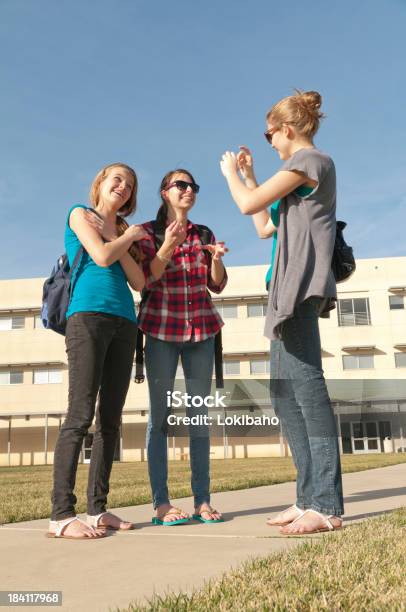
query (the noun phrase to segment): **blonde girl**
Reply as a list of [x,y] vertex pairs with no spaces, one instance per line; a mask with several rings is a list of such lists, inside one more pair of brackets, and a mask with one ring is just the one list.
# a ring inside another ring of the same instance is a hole
[[339,529],[342,525],[343,503],[340,461],[336,425],[322,370],[318,316],[335,306],[336,286],[331,267],[336,225],[336,177],[334,163],[328,155],[315,147],[313,140],[323,116],[320,110],[322,100],[319,92],[297,92],[273,105],[266,117],[267,127],[265,137],[284,162],[278,172],[263,184],[257,185],[250,151],[244,146],[238,155],[228,151],[223,156],[220,164],[233,198],[242,213],[253,216],[258,233],[263,237],[269,237],[276,230],[266,207],[280,199],[278,235],[270,284],[265,334],[271,341],[271,392],[272,402],[290,446],[297,470],[297,496],[295,504],[269,521],[269,525],[278,525],[284,534],[312,533],[318,531]]
[[[136,211],[137,177],[133,169],[121,162],[104,167],[96,176],[92,184],[90,196],[91,206],[75,205],[68,212],[65,230],[65,246],[71,266],[80,248],[84,249],[72,281],[73,290],[67,314],[66,343],[69,372],[69,395],[67,415],[59,434],[54,456],[54,486],[52,496],[52,514],[48,536],[75,539],[92,539],[104,536],[106,528],[127,530],[133,528],[132,524],[106,511],[109,480],[120,425],[121,415],[129,384],[135,347],[137,327],[133,299],[128,285],[140,292],[145,284],[142,270],[129,251],[137,258],[137,250],[133,243],[146,236],[144,230],[138,225],[128,226],[123,218]],[[89,472],[87,495],[87,523],[76,517],[74,487],[79,456],[84,438],[93,421],[97,396],[99,396]]]

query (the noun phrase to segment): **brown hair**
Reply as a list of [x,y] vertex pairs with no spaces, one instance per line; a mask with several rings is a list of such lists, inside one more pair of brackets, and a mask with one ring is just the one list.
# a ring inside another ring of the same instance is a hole
[[315,91],[311,91],[303,92],[296,89],[295,94],[284,98],[275,104],[266,115],[267,120],[279,127],[285,124],[294,125],[300,134],[312,139],[319,129],[320,120],[325,116],[320,110],[322,99],[321,95]]
[[161,198],[161,205],[157,213],[156,219],[159,225],[166,225],[168,212],[168,205],[166,201],[162,195],[162,191],[165,191],[172,179],[175,174],[185,174],[190,177],[191,182],[195,184],[196,182],[192,174],[187,170],[180,168],[173,170],[169,171],[163,178],[159,190],[159,194]]
[[[119,162],[104,166],[98,173],[91,184],[89,197],[92,207],[96,209],[98,205],[100,196],[100,186],[102,182],[108,175],[110,170],[114,168],[122,168],[128,171],[134,181],[134,185],[129,198],[125,204],[120,208],[116,217],[116,222],[118,235],[121,236],[128,227],[128,224],[124,218],[134,213],[136,209],[137,201],[138,180],[135,171],[129,165]],[[140,250],[136,245],[136,243],[132,243],[128,251],[133,258],[138,262],[142,259]]]

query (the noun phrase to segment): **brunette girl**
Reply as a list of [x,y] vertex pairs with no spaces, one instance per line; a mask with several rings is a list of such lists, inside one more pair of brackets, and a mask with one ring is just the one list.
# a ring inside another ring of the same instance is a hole
[[[210,244],[202,245],[201,231],[187,216],[194,205],[199,188],[190,172],[182,168],[166,173],[160,185],[161,206],[155,220],[143,225],[150,239],[141,241],[147,296],[142,302],[139,317],[139,325],[146,336],[145,358],[150,397],[150,412],[147,433],[147,448],[149,472],[156,515],[153,519],[154,524],[169,526],[187,522],[190,518],[188,513],[171,505],[169,499],[167,482],[168,474],[167,443],[167,393],[172,391],[179,359],[181,359],[188,395],[205,397],[210,393],[214,358],[214,337],[223,324],[206,289],[220,294],[228,280],[221,258],[227,250],[223,243],[218,243],[208,228],[203,230],[210,235]],[[194,519],[207,523],[222,521],[221,514],[211,507],[209,487],[209,433],[207,425],[190,426],[190,456],[192,476],[191,483],[194,496]],[[163,244],[157,247],[156,232],[164,234]],[[199,409],[193,409],[193,414],[208,414],[204,405]]]

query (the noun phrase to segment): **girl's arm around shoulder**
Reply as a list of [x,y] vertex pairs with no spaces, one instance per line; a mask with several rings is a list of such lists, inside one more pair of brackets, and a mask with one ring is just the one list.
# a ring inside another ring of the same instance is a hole
[[127,280],[132,289],[141,292],[145,285],[145,279],[143,271],[141,267],[135,261],[131,255],[127,252],[119,260],[122,267],[127,278]]
[[71,213],[69,219],[69,224],[71,228],[76,234],[79,240],[92,259],[98,266],[107,267],[119,260],[127,251],[132,242],[138,238],[139,232],[138,226],[131,226],[125,231],[123,235],[109,242],[105,243],[100,234],[95,228],[90,225],[86,219],[86,213],[84,208],[77,207]]

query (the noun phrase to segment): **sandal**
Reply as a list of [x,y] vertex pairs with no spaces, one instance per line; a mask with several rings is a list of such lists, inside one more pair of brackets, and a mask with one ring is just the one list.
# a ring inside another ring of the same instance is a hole
[[[106,511],[101,513],[97,515],[87,515],[87,524],[91,526],[96,529],[102,529],[116,531],[127,531],[135,529],[135,524],[129,521],[124,521],[120,519],[115,515],[111,513]],[[107,515],[113,516],[120,521],[120,525],[122,524],[129,525],[126,527],[115,527],[111,525],[105,524],[99,524],[101,518]]]
[[[322,520],[324,524],[324,527],[320,527],[310,530],[305,531],[301,531],[292,532],[280,530],[282,534],[290,536],[301,536],[310,534],[327,532],[336,531],[342,528],[343,524],[343,519],[334,515],[326,515],[312,509],[308,509],[303,512],[302,516],[297,517],[297,518],[289,524],[292,525],[301,519],[304,515],[309,513],[313,513],[319,516]],[[335,519],[341,522],[336,526],[332,524],[331,519]]]
[[168,521],[162,520],[166,517],[175,516],[182,514],[182,510],[178,508],[173,507],[161,517],[163,518],[155,517],[152,518],[152,524],[156,525],[171,526],[186,523],[190,521],[190,517],[181,518],[176,520]]
[[305,511],[300,508],[294,504],[285,510],[279,513],[280,514],[282,515],[289,510],[294,509],[298,513],[297,517],[291,520],[275,522],[269,522],[273,519],[268,518],[266,522],[267,525],[272,527],[277,526],[282,527],[287,525],[302,517]]
[[87,527],[89,527],[85,522],[78,518],[79,517],[74,516],[60,521],[52,520],[50,522],[50,530],[46,533],[46,537],[51,538],[58,538],[78,540],[95,540],[106,536],[104,535],[106,534],[98,533],[92,527],[92,530],[97,534],[94,536],[88,536],[83,533],[82,535],[76,536],[65,535],[65,531],[68,525],[69,525],[75,521],[81,523]]
[[200,513],[195,513],[192,515],[192,519],[199,521],[203,523],[217,523],[224,522],[224,519],[221,515],[220,518],[214,519],[206,519],[201,515],[203,514],[207,514],[212,515],[210,514],[216,513],[221,514],[216,510],[211,508],[206,510],[201,510]]

